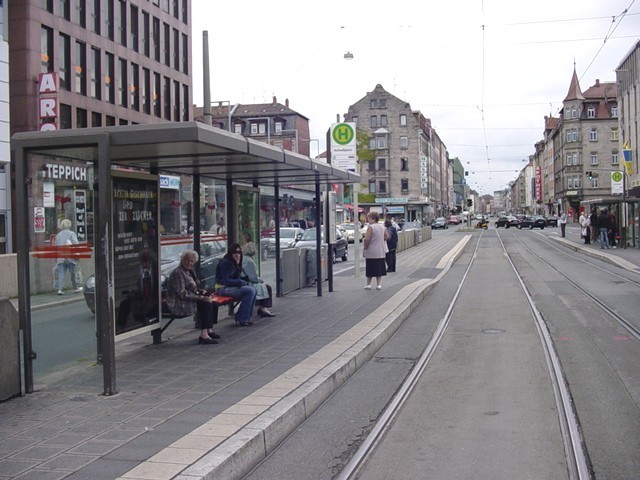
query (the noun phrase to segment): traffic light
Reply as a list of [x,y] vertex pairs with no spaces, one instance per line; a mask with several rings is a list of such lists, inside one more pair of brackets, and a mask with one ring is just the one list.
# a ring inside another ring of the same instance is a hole
[[592,171],[586,171],[586,175],[589,180],[592,180],[593,178],[593,176]]
[[467,205],[468,207],[472,207],[473,205],[473,200],[471,199],[467,199]]

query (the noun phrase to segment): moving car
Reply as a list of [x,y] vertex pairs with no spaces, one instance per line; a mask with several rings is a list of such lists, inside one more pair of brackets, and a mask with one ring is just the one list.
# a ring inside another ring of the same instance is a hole
[[518,223],[517,228],[521,229],[523,228],[527,228],[531,229],[536,228],[544,229],[547,224],[546,219],[541,216],[527,216]]
[[[332,259],[332,263],[336,263],[336,259],[339,258],[344,262],[348,260],[348,242],[346,237],[336,226],[336,242],[333,246]],[[314,227],[306,230],[300,240],[296,243],[295,247],[300,249],[303,248],[309,248],[314,249],[316,245],[316,229]],[[326,244],[324,237],[324,227],[321,230],[321,242]]]
[[518,219],[516,217],[509,215],[505,215],[507,216],[500,216],[497,221],[496,219],[495,226],[496,228],[503,227],[509,228],[512,227],[518,227],[519,223],[520,223]]
[[448,224],[447,220],[443,217],[437,217],[432,223],[431,228],[434,229],[448,229]]
[[[294,247],[297,241],[301,239],[304,233],[304,229],[297,227],[282,227],[280,230],[280,248],[282,249]],[[276,248],[276,244],[275,231],[272,236],[262,238],[260,243],[261,245],[261,257],[264,261],[270,256],[275,256]]]
[[546,225],[549,227],[557,227],[558,225],[558,217],[554,215],[554,216],[546,218]]
[[461,223],[462,223],[462,219],[459,216],[455,215],[450,215],[448,218],[448,223],[451,224],[457,225]]

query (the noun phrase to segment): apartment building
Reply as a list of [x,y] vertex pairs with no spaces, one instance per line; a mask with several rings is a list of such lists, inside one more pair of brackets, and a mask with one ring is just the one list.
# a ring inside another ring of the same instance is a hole
[[0,254],[8,253],[12,250],[11,232],[10,158],[10,119],[9,68],[9,48],[7,39],[8,13],[6,0],[0,0]]
[[10,79],[12,132],[135,124],[190,120],[192,99],[190,0],[23,0],[9,5],[10,50],[11,72]]
[[564,100],[555,134],[550,135],[554,139],[555,171],[555,194],[562,206],[562,211],[567,211],[571,217],[576,218],[579,214],[581,207],[589,209],[591,204],[603,205],[617,203],[621,198],[612,196],[611,185],[611,173],[620,170],[620,155],[618,113],[617,86],[615,82],[602,82],[598,80],[584,92],[581,90],[578,78],[574,69],[568,92]]
[[[8,4],[11,135],[20,132],[185,121],[191,120],[192,90],[191,69],[191,0],[20,0]],[[58,221],[63,218],[72,219],[73,229],[81,240],[92,241],[93,201],[90,164],[62,158],[41,159],[44,190],[38,193],[39,207],[43,213],[43,235],[56,234]],[[161,188],[165,203],[180,202],[179,188]],[[179,231],[181,213],[176,210],[171,219],[165,218],[166,227]],[[83,172],[77,176],[59,173],[72,171]]]
[[374,89],[348,108],[345,121],[356,123],[358,132],[364,132],[369,140],[369,149],[374,151],[374,158],[370,161],[360,163],[358,168],[363,180],[363,193],[368,194],[372,201],[362,203],[368,209],[373,209],[409,220],[429,221],[432,217],[445,214],[451,205],[448,186],[453,183],[450,177],[452,170],[450,166],[446,146],[432,128],[430,120],[418,111],[413,111],[409,103],[394,96],[378,84]]

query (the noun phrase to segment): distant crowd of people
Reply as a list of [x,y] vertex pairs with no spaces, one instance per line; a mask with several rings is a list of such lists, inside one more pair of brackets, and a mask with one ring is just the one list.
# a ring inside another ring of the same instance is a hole
[[603,249],[616,248],[618,234],[616,217],[614,213],[610,212],[606,209],[601,209],[599,213],[594,208],[589,214],[584,210],[579,217],[579,222],[581,229],[581,235],[585,244],[590,244],[599,240],[600,248]]

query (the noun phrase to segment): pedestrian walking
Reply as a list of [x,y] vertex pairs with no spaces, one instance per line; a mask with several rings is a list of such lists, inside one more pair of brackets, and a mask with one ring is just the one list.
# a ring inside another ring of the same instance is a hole
[[609,233],[609,216],[606,209],[602,209],[600,213],[597,218],[598,224],[599,233],[600,249],[610,249],[608,237]]
[[[72,286],[75,292],[78,293],[84,289],[77,284],[76,270],[78,266],[78,260],[75,258],[57,258],[57,279],[58,295],[64,295],[65,272],[66,274],[67,270],[70,274]],[[57,246],[67,247],[71,245],[75,245],[79,243],[76,233],[70,229],[72,225],[71,220],[65,218],[59,222],[60,231],[56,236],[55,241]]]
[[379,223],[379,214],[376,212],[369,212],[367,219],[369,223],[363,242],[363,253],[366,261],[365,266],[365,274],[367,278],[365,289],[370,291],[372,279],[375,276],[377,284],[376,289],[381,291],[382,287],[382,277],[386,275],[386,264],[385,260],[386,252],[386,242],[388,234],[383,224]]
[[581,229],[581,236],[584,240],[584,244],[591,244],[591,230],[590,232],[591,225],[591,221],[589,215],[588,217],[584,211],[579,218],[579,222]]
[[559,219],[560,226],[561,230],[561,234],[562,238],[565,238],[566,232],[567,217],[566,212],[563,212]]
[[391,220],[387,219],[385,222],[385,226],[388,236],[387,245],[388,251],[385,256],[386,263],[387,267],[387,273],[391,273],[396,271],[396,253],[398,241],[397,229],[393,225]]

